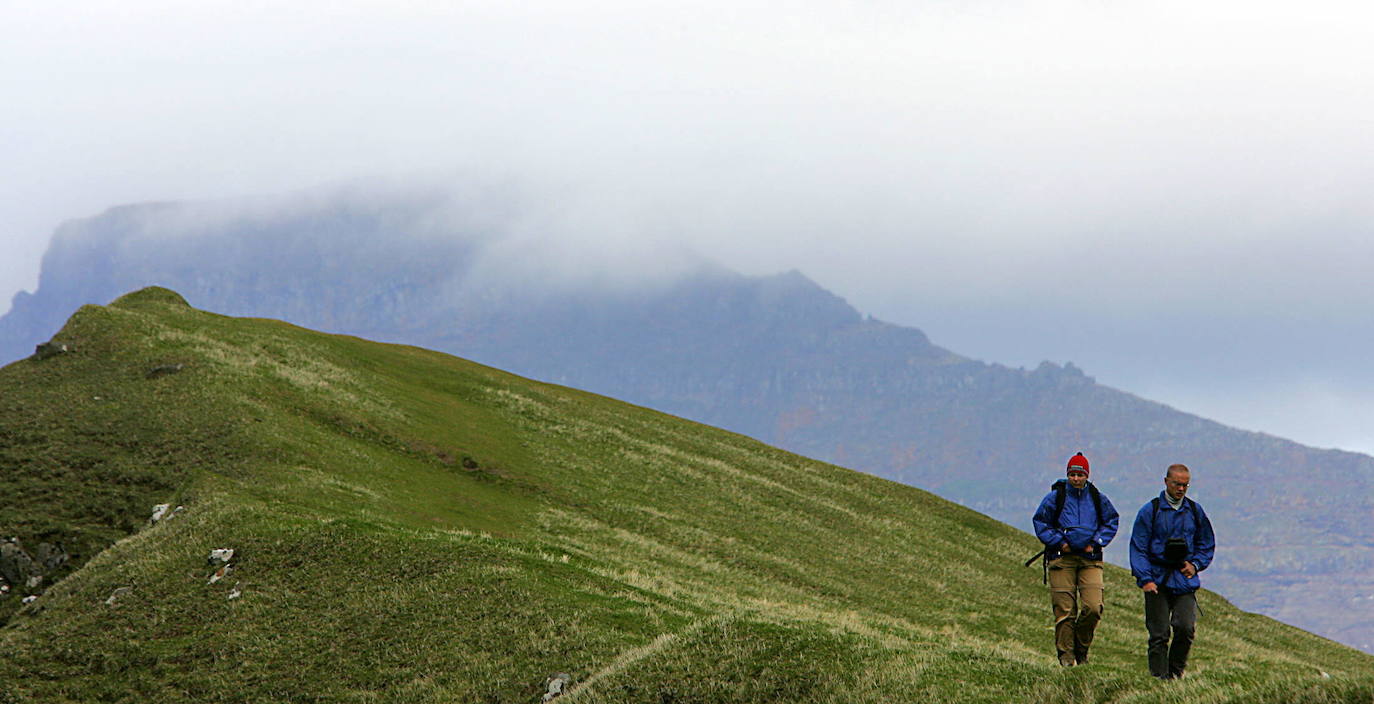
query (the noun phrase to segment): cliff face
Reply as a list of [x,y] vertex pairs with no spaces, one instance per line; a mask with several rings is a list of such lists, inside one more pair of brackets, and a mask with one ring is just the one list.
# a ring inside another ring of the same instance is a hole
[[1194,495],[1212,514],[1222,546],[1204,581],[1240,604],[1367,650],[1374,650],[1374,602],[1360,586],[1374,582],[1374,457],[1309,448],[1268,435],[1239,431],[1097,384],[1072,365],[1016,369],[970,360],[934,345],[920,331],[872,320],[796,272],[758,279],[703,265],[662,288],[542,289],[540,283],[481,270],[483,239],[475,232],[436,233],[425,202],[365,204],[342,200],[294,210],[237,214],[207,214],[200,206],[162,205],[123,208],[60,229],[46,258],[38,292],[20,295],[0,326],[3,360],[25,357],[82,303],[104,303],[142,285],[162,285],[181,291],[194,306],[235,315],[279,318],[307,327],[429,347],[525,375],[605,394],[746,434],[783,448],[926,488],[1026,530],[1035,505],[1073,452],[1082,449],[1093,461],[1093,478],[1123,513],[1122,531],[1109,556],[1121,562],[1134,511],[1162,488],[1163,467],[1180,460],[1194,468]]
[[203,301],[226,314],[271,317],[334,331],[385,332],[429,325],[434,301],[441,297],[443,284],[464,270],[476,245],[470,240],[427,236],[426,205],[422,200],[384,206],[340,200],[308,208],[237,211],[175,204],[155,204],[115,208],[98,217],[71,222],[58,229],[43,260],[37,294],[18,293],[9,314],[0,319],[0,358],[6,362],[31,354],[35,345],[51,336],[76,307],[86,303],[104,304],[123,293],[153,282],[178,286],[190,300]]

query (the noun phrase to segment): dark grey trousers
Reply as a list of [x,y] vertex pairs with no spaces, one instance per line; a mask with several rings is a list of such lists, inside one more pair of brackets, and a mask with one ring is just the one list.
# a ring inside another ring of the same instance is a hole
[[1197,616],[1197,604],[1195,593],[1177,594],[1161,593],[1156,594],[1144,593],[1145,607],[1145,621],[1149,637],[1148,646],[1148,662],[1151,675],[1162,678],[1181,676],[1186,666],[1188,655],[1194,638]]

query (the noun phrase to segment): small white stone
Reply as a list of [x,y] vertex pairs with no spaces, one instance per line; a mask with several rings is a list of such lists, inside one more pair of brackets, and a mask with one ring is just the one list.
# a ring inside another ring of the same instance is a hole
[[543,696],[541,702],[548,702],[566,693],[566,689],[571,683],[571,676],[565,673],[559,673],[547,679],[547,691]]
[[227,576],[232,574],[233,569],[232,565],[225,564],[215,571],[210,577],[208,581],[209,584],[213,584]]
[[233,559],[235,552],[233,549],[221,548],[223,549],[215,549],[211,551],[207,559],[207,563],[211,565],[221,565],[229,563]]

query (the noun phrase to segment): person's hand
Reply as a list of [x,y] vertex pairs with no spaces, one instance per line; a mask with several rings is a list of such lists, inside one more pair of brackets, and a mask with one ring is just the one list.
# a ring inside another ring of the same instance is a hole
[[1070,546],[1067,542],[1063,542],[1059,548],[1060,552],[1066,553],[1070,552]]
[[1142,586],[1142,592],[1150,594],[1158,594],[1158,589],[1157,585],[1153,582],[1148,582]]
[[1085,547],[1085,552],[1089,554],[1093,553],[1094,549],[1093,545],[1089,544]]
[[1197,571],[1195,567],[1191,562],[1185,561],[1183,566],[1180,570],[1186,578],[1191,578],[1197,574]]

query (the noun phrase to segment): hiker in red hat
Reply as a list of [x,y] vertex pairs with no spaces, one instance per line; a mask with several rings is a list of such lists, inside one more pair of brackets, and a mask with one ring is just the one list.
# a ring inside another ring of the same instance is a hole
[[1044,554],[1055,622],[1055,639],[1059,662],[1062,666],[1072,666],[1085,663],[1103,608],[1103,571],[1102,552],[1115,536],[1118,528],[1119,516],[1106,495],[1100,492],[1089,480],[1090,467],[1087,459],[1080,451],[1067,462],[1066,479],[1056,480],[1033,516],[1034,532],[1045,546]]

